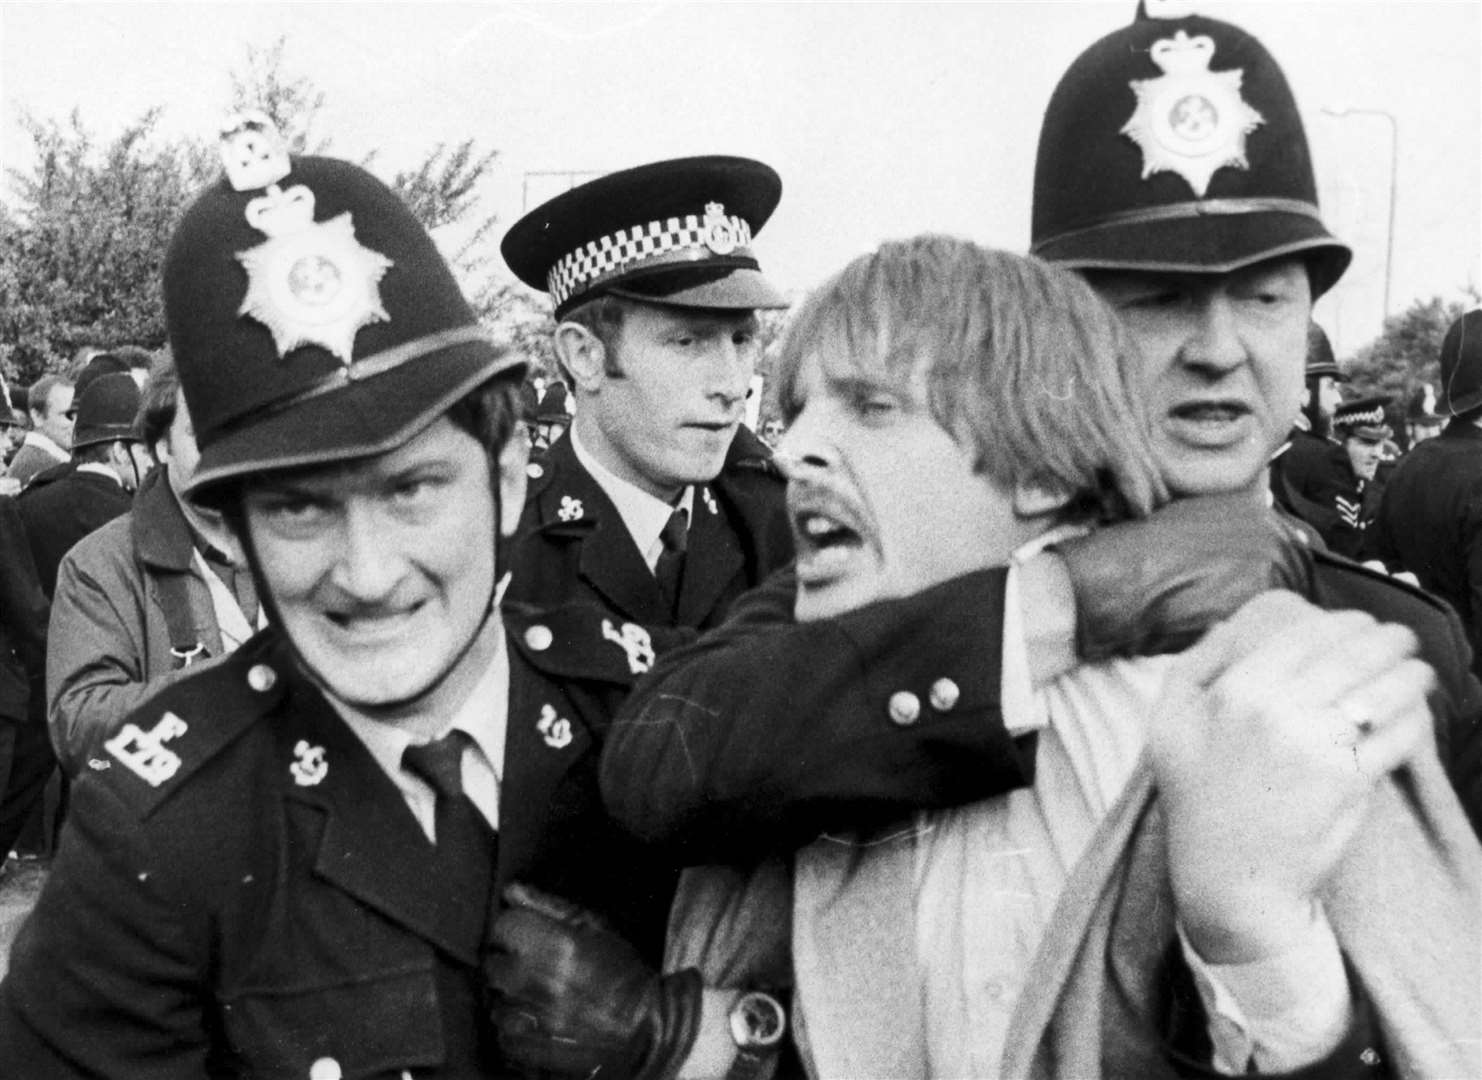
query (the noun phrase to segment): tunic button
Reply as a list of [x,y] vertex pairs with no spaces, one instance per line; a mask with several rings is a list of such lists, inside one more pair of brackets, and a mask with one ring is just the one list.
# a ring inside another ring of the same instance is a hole
[[908,726],[916,722],[919,717],[921,705],[918,697],[914,694],[907,691],[898,691],[889,698],[889,714],[891,721],[900,726]]
[[529,463],[526,467],[526,471],[528,479],[538,479],[542,477],[544,471],[541,465],[534,463]]
[[343,1080],[343,1071],[337,1060],[331,1057],[324,1057],[316,1060],[311,1064],[308,1076],[310,1080]]
[[948,678],[942,678],[937,680],[932,684],[929,697],[932,707],[940,712],[949,712],[954,708],[960,697],[960,689],[954,681]]
[[531,650],[539,652],[544,651],[550,647],[553,641],[553,633],[547,626],[538,624],[528,627],[524,634],[525,643]]
[[271,690],[276,684],[278,676],[272,668],[265,664],[256,664],[250,668],[247,674],[247,681],[250,688],[257,692],[264,693]]

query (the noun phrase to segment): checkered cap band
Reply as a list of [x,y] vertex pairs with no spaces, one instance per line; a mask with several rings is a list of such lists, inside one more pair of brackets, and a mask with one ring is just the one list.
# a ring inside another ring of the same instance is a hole
[[1334,424],[1341,426],[1377,425],[1383,424],[1385,417],[1384,410],[1380,405],[1363,411],[1340,413],[1334,417]]
[[[635,268],[700,261],[716,255],[705,238],[715,219],[706,220],[697,215],[686,215],[634,226],[589,242],[556,262],[547,275],[548,289],[557,308],[573,297]],[[729,226],[736,245],[727,255],[749,258],[752,235],[749,224],[740,216],[728,215],[723,219]]]

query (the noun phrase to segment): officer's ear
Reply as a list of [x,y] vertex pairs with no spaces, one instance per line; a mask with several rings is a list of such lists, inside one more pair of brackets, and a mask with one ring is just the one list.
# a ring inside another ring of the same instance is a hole
[[1022,520],[1042,517],[1059,513],[1071,502],[1071,495],[1063,486],[1041,480],[1020,480],[1015,482],[1013,493],[1013,508],[1016,516]]
[[604,376],[606,358],[604,344],[590,329],[576,322],[566,321],[558,324],[553,339],[554,352],[580,388],[589,392],[599,388]]
[[524,506],[527,481],[527,467],[529,459],[529,444],[523,434],[517,432],[506,441],[498,456],[498,479],[500,498],[499,505],[500,519],[497,526],[502,536],[510,536],[514,534]]

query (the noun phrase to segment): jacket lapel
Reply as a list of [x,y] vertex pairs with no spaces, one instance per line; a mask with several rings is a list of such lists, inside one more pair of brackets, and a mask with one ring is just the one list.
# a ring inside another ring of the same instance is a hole
[[580,505],[580,521],[586,525],[586,534],[580,541],[579,573],[612,609],[626,618],[645,623],[666,624],[670,622],[659,587],[614,504],[577,458],[569,434],[552,447],[550,459],[556,477],[541,497],[546,501],[542,515],[546,527],[560,520],[560,503]]
[[[312,859],[316,876],[465,963],[476,964],[479,958],[466,951],[439,923],[441,891],[433,847],[417,823],[400,792],[357,737],[311,686],[297,687],[289,715],[303,719],[284,734],[283,747],[286,813],[311,826],[304,835],[314,835],[312,824],[302,820],[307,816],[321,818],[318,848]],[[299,746],[322,749],[325,768],[318,782],[300,784],[289,767],[300,758]]]
[[744,568],[744,555],[740,542],[712,485],[696,485],[688,545],[681,588],[677,624],[683,626],[699,626],[723,598],[728,586]]
[[541,857],[543,845],[550,842],[548,831],[562,807],[553,797],[569,769],[592,751],[596,741],[581,718],[522,655],[523,642],[517,634],[511,634],[510,698],[499,806],[500,838],[496,888],[500,891],[511,881],[517,879]]

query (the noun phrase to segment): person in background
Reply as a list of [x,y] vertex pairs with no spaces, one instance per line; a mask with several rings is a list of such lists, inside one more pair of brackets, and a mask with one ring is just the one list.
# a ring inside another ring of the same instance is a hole
[[17,499],[33,557],[47,600],[54,594],[59,566],[64,555],[85,536],[129,510],[133,494],[151,463],[133,425],[140,401],[137,385],[126,373],[102,375],[88,385],[79,402],[75,432],[71,440],[74,468],[39,474]]
[[750,382],[760,353],[758,310],[786,305],[763,275],[751,244],[781,198],[781,180],[761,162],[732,157],[700,157],[654,163],[604,176],[559,195],[515,223],[501,244],[505,260],[522,282],[550,293],[555,305],[554,351],[574,400],[572,427],[533,467],[526,508],[512,558],[511,599],[546,604],[580,599],[597,604],[617,618],[649,626],[706,628],[717,624],[734,598],[792,557],[782,507],[782,482],[765,447],[741,423]]
[[199,455],[192,425],[172,359],[164,353],[150,373],[134,428],[160,465],[146,476],[129,512],[83,538],[62,559],[52,602],[48,658],[48,723],[61,767],[72,778],[103,753],[103,744],[124,717],[158,689],[183,677],[190,665],[230,653],[258,628],[260,609],[249,570],[220,512],[193,504],[186,495]]
[[1335,360],[1327,334],[1313,321],[1308,328],[1305,375],[1299,414],[1286,442],[1274,454],[1269,473],[1271,490],[1276,504],[1312,529],[1319,539],[1337,520],[1332,501],[1332,488],[1346,473],[1332,435],[1332,420],[1343,399],[1339,384],[1347,380]]
[[1369,396],[1343,402],[1335,412],[1332,426],[1338,450],[1327,485],[1313,490],[1316,501],[1326,509],[1327,526],[1322,531],[1323,540],[1331,551],[1352,559],[1362,559],[1366,551],[1365,533],[1376,513],[1383,485],[1375,480],[1381,464],[1384,445],[1393,432],[1385,420],[1385,409],[1390,402],[1387,396]]
[[58,375],[44,375],[29,388],[27,395],[27,410],[32,426],[6,470],[6,475],[24,486],[37,474],[53,466],[70,460],[74,417],[73,405],[74,389],[72,384]]
[[1421,587],[1445,600],[1459,615],[1471,645],[1473,668],[1482,677],[1482,309],[1475,309],[1460,316],[1447,331],[1440,352],[1440,386],[1435,409],[1448,420],[1440,436],[1421,442],[1401,459],[1389,481],[1369,533],[1372,554],[1392,570],[1413,572]]

